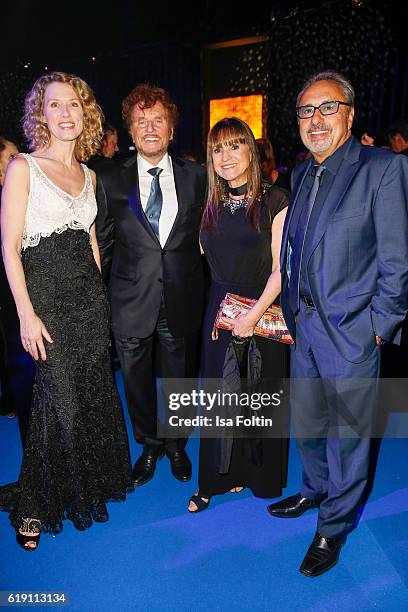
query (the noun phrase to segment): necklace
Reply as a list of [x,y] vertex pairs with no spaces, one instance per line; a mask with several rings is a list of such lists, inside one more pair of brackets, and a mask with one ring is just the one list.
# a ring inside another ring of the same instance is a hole
[[244,197],[246,198],[238,199],[234,199],[230,198],[223,200],[223,206],[228,209],[231,214],[233,214],[237,211],[246,207],[249,203],[250,199],[249,197]]

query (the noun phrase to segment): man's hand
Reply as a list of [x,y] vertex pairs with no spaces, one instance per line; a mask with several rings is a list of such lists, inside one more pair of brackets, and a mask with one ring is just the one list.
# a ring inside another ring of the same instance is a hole
[[384,342],[382,338],[379,336],[377,335],[375,336],[376,342],[377,345],[381,345],[385,343]]

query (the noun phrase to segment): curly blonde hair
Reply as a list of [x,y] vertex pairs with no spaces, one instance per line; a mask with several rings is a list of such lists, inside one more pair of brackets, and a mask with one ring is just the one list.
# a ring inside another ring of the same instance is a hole
[[74,152],[77,161],[86,161],[100,149],[100,142],[103,135],[103,124],[104,116],[102,110],[97,103],[93,92],[87,83],[78,76],[61,72],[53,72],[39,77],[25,98],[24,113],[22,123],[24,133],[31,151],[40,148],[48,148],[50,141],[50,132],[43,120],[44,114],[44,100],[46,87],[53,82],[66,83],[72,87],[80,100],[84,112],[83,123],[83,129],[76,141]]

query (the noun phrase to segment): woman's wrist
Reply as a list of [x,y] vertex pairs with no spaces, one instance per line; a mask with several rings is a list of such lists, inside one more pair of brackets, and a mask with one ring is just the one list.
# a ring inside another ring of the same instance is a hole
[[25,304],[21,306],[22,307],[17,306],[17,311],[20,321],[25,320],[30,317],[31,317],[36,314],[35,313],[32,305],[31,303],[29,304]]
[[262,316],[263,313],[259,314],[259,312],[255,311],[252,309],[248,312],[247,317],[247,321],[255,326],[257,326],[256,325]]

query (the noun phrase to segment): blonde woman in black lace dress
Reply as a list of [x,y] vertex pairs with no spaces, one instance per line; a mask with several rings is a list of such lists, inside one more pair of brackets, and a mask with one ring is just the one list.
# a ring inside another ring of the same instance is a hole
[[41,532],[60,533],[65,518],[71,520],[79,531],[90,527],[94,521],[101,522],[108,520],[107,501],[123,500],[132,487],[131,466],[126,432],[119,402],[110,370],[108,305],[100,271],[100,261],[94,226],[97,207],[94,194],[95,175],[82,163],[96,151],[100,140],[102,114],[88,85],[77,76],[53,72],[39,78],[26,98],[23,125],[32,153],[17,156],[9,165],[3,190],[1,211],[2,245],[5,267],[20,319],[21,341],[37,364],[30,423],[18,482],[0,487],[0,507],[9,513],[19,544],[30,552],[37,548]]

